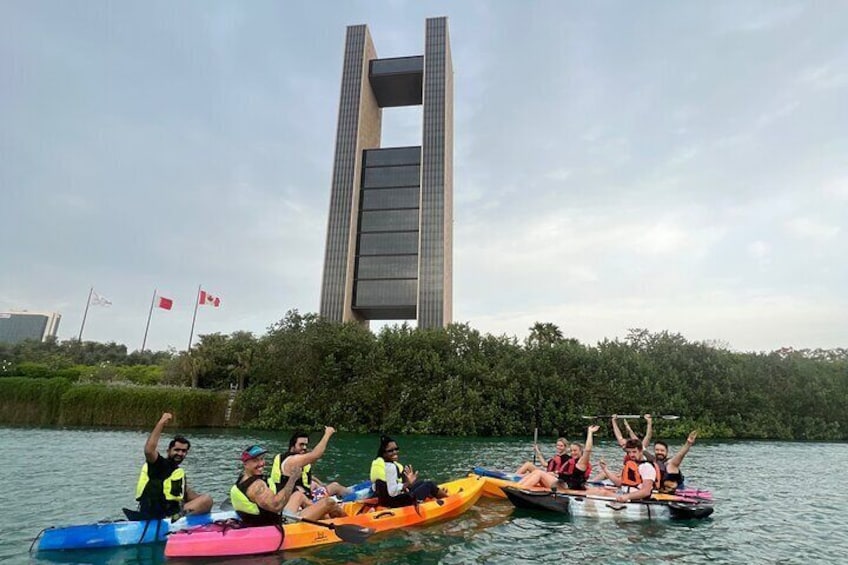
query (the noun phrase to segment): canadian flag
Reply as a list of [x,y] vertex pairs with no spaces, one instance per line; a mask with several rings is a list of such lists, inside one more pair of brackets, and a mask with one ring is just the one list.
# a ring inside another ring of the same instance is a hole
[[171,310],[173,305],[173,300],[165,297],[159,296],[158,298],[158,302],[157,306],[162,309]]
[[219,297],[211,295],[204,290],[200,291],[199,305],[210,305],[216,308],[220,306],[221,300]]

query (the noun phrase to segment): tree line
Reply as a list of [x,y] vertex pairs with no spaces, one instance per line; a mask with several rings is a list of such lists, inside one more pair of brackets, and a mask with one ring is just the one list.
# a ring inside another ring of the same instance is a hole
[[682,437],[696,427],[702,437],[831,440],[848,440],[848,350],[780,350],[767,353],[739,353],[715,343],[693,342],[676,333],[632,329],[625,338],[587,345],[565,336],[555,324],[537,322],[523,342],[512,336],[483,334],[466,324],[453,324],[444,329],[421,330],[404,325],[385,327],[375,334],[357,324],[335,324],[315,315],[291,311],[259,338],[247,332],[203,335],[191,352],[126,352],[124,345],[69,342],[0,346],[0,375],[61,376],[76,382],[123,381],[218,390],[239,387],[235,408],[242,425],[270,429],[308,428],[329,424],[346,431],[464,435],[527,435],[538,429],[540,433],[579,437],[588,422],[582,416],[618,413],[679,414],[680,420],[658,422],[661,437]]

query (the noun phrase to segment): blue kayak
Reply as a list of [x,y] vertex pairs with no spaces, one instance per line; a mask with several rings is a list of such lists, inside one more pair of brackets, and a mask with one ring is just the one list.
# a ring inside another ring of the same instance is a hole
[[169,533],[228,519],[237,519],[236,512],[229,511],[185,516],[174,522],[169,519],[130,521],[125,520],[82,525],[48,528],[41,533],[37,551],[102,548],[164,542]]
[[365,480],[349,487],[352,492],[342,497],[341,502],[349,502],[361,500],[373,497],[375,494],[372,488],[372,484],[370,480]]

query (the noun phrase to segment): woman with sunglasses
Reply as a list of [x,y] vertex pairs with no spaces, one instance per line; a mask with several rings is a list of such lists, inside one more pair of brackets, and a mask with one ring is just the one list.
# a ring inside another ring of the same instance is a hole
[[447,496],[447,492],[437,486],[434,482],[419,480],[417,472],[409,465],[404,467],[399,461],[397,442],[388,436],[381,436],[377,457],[372,463],[370,477],[380,505],[388,507],[399,507],[412,505],[429,497],[438,498],[443,498]]

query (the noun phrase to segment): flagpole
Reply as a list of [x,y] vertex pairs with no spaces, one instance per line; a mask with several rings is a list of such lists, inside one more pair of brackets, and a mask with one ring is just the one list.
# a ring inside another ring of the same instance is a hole
[[81,343],[83,331],[86,320],[91,298],[93,293],[93,286],[91,286],[86,305],[78,338],[78,342]]
[[196,297],[194,312],[192,322],[190,336],[188,344],[187,352],[190,353],[195,325],[196,317],[197,312],[199,303],[201,287],[203,285],[199,285]]
[[152,311],[154,306],[157,290],[158,289],[154,289],[153,297],[152,298],[148,316],[145,332],[141,349],[141,353],[143,353],[145,349],[147,336],[152,315]]

